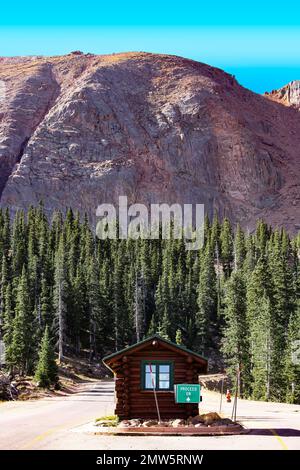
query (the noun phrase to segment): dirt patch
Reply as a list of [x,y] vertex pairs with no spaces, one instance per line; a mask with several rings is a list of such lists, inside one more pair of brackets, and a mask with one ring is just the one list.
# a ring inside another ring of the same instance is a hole
[[4,385],[0,389],[0,399],[4,401],[11,400],[27,400],[58,396],[65,396],[70,394],[76,392],[82,383],[91,382],[108,377],[107,370],[101,363],[90,363],[84,359],[72,358],[65,358],[64,362],[59,367],[59,386],[46,389],[38,387],[32,376],[15,376],[11,381],[7,374],[1,374],[1,378],[0,383]]
[[219,373],[215,373],[217,374],[208,374],[204,376],[204,375],[199,376],[199,382],[202,387],[206,389],[211,391],[220,392],[223,387],[223,392],[225,393],[227,389],[231,389],[232,387],[232,383],[229,377],[225,374]]

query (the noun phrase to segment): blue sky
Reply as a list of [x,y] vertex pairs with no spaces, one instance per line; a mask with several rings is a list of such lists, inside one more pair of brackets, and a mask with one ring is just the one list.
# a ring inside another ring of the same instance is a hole
[[122,51],[139,50],[180,55],[217,66],[235,74],[240,83],[258,92],[276,88],[294,79],[300,79],[300,1],[291,0],[287,3],[273,1],[231,2],[192,0],[180,1],[154,0],[150,2],[109,0],[63,1],[53,0],[47,3],[42,3],[34,0],[22,1],[17,0],[0,6],[0,55],[33,55],[37,54],[52,55],[68,53],[73,50],[79,50],[101,54]]

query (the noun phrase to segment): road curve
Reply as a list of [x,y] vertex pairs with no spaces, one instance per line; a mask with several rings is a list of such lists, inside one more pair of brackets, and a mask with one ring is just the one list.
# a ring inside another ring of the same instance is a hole
[[[91,382],[83,383],[80,387],[80,391],[71,395],[63,397],[53,397],[45,399],[24,401],[9,402],[0,404],[0,449],[29,449],[44,448],[44,446],[51,446],[53,442],[69,433],[70,430],[93,420],[97,417],[108,415],[113,413],[114,393],[114,381],[108,381]],[[56,448],[54,442],[52,448]]]

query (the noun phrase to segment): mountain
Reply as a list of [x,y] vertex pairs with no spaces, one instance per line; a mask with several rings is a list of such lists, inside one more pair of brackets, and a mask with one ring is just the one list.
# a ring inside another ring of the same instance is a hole
[[285,226],[291,233],[300,228],[300,158],[300,115],[293,98],[299,96],[299,83],[265,96],[258,95],[240,86],[234,77],[216,68],[180,57],[145,53],[124,53],[101,56],[76,52],[64,56],[50,57],[16,57],[0,59],[0,190],[2,207],[10,206],[12,212],[43,200],[47,212],[69,206],[87,213],[94,221],[96,208],[101,202],[116,203],[119,195],[127,195],[130,202],[204,203],[209,214],[216,210],[221,216],[228,215],[233,222],[240,221],[244,228],[253,229],[257,218],[262,217],[272,224]]
[[296,80],[291,82],[285,86],[277,90],[274,90],[270,93],[265,93],[265,95],[273,100],[286,105],[294,107],[296,109],[300,109],[300,80]]

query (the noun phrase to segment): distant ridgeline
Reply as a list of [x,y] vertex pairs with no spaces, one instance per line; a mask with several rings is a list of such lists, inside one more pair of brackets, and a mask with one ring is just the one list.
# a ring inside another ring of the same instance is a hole
[[48,334],[61,360],[69,354],[75,355],[88,351],[91,360],[99,360],[103,356],[156,332],[209,358],[211,370],[226,369],[233,378],[238,367],[241,373],[240,394],[245,397],[300,403],[300,367],[295,359],[294,347],[300,339],[300,260],[300,235],[291,240],[285,230],[273,230],[262,221],[258,221],[255,234],[245,234],[239,226],[232,228],[228,219],[220,221],[215,217],[211,223],[206,219],[205,242],[200,251],[187,251],[183,240],[100,240],[96,238],[87,221],[82,221],[69,210],[64,218],[60,212],[55,212],[50,225],[41,207],[29,209],[27,216],[20,212],[10,221],[8,211],[0,213],[1,299],[1,339],[5,346],[5,367],[15,374],[31,374],[36,371],[41,342],[46,358]]

